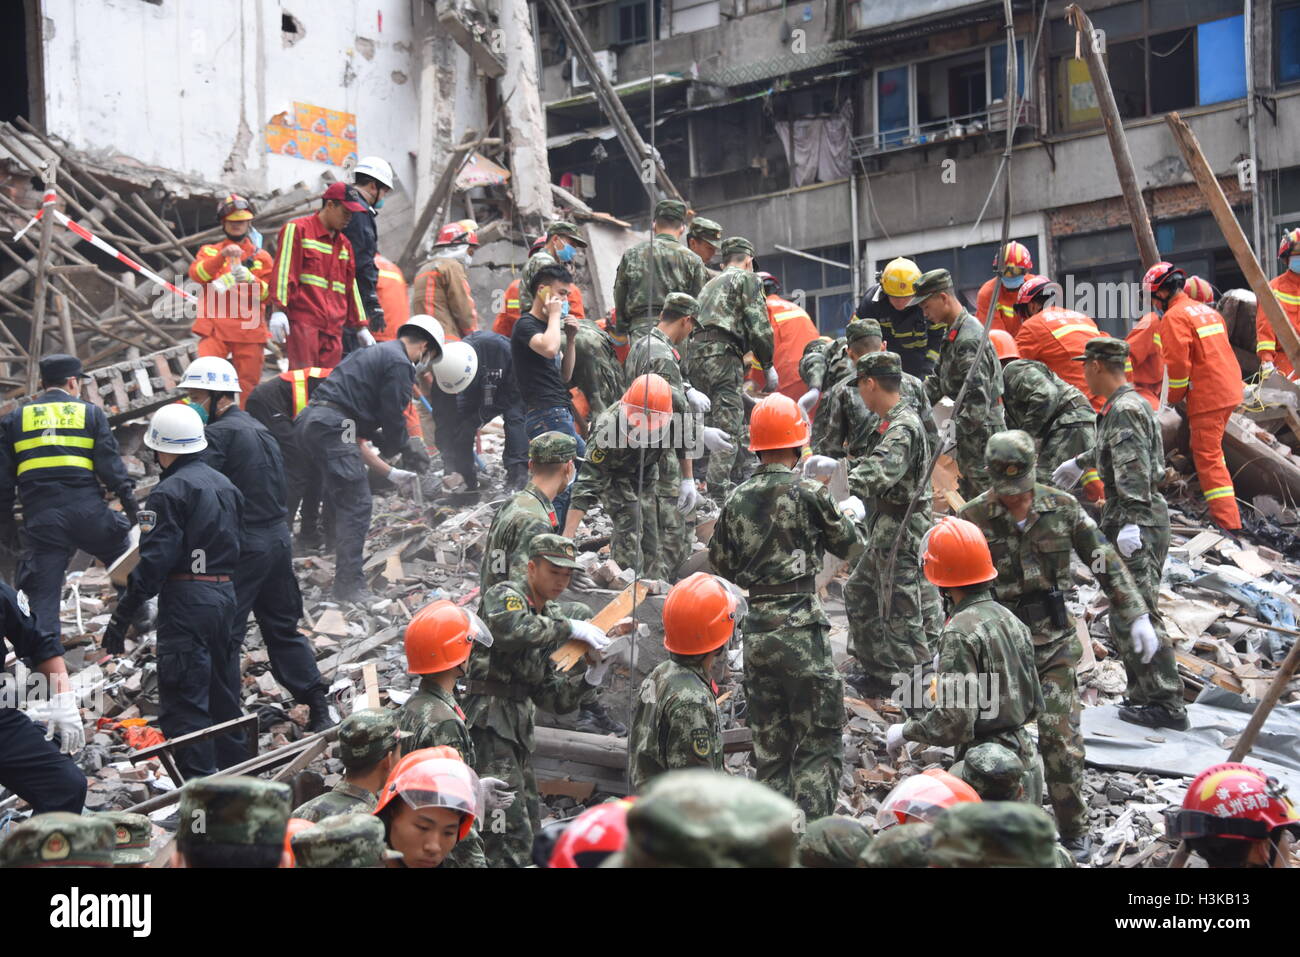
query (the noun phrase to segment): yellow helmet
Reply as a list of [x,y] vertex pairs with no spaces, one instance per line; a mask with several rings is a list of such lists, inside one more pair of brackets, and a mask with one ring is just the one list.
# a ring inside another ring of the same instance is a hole
[[900,257],[889,262],[881,273],[881,284],[888,296],[897,297],[909,297],[913,295],[915,281],[921,276],[921,271],[913,261]]

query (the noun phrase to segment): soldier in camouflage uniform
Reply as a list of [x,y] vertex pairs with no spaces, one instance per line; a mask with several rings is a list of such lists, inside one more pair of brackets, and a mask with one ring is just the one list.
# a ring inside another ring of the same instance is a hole
[[639,338],[655,324],[667,295],[672,292],[684,292],[693,296],[699,295],[707,280],[704,263],[681,242],[687,210],[684,202],[666,199],[658,202],[654,208],[652,228],[653,239],[637,243],[624,253],[617,268],[614,282],[615,336],[624,340]]
[[687,247],[697,254],[706,268],[706,272],[709,278],[719,275],[719,271],[709,267],[722,241],[723,233],[721,225],[713,220],[697,216],[692,218],[687,234]]
[[968,750],[963,760],[953,765],[950,772],[962,779],[975,790],[983,801],[1026,801],[1037,804],[1037,800],[1029,797],[1024,790],[1025,767],[1023,763],[1015,753],[997,742],[987,742]]
[[892,826],[876,834],[871,843],[859,856],[859,866],[866,868],[924,868],[929,866],[929,851],[933,828],[930,823],[914,822]]
[[384,825],[381,819],[372,815],[354,813],[334,815],[319,821],[316,826],[294,834],[290,841],[296,868],[383,868],[388,860],[401,858],[400,853],[387,848]]
[[141,867],[150,863],[153,859],[154,855],[151,849],[152,825],[150,819],[145,815],[131,813],[123,811],[102,812],[99,816],[113,824],[115,829],[115,842],[112,858],[115,867]]
[[1158,487],[1164,473],[1164,454],[1161,430],[1150,407],[1125,379],[1128,342],[1101,336],[1088,342],[1082,358],[1090,392],[1106,400],[1098,416],[1096,447],[1057,467],[1053,484],[1066,489],[1089,469],[1098,469],[1106,492],[1100,527],[1115,544],[1150,610],[1156,631],[1157,647],[1136,651],[1135,631],[1113,617],[1110,626],[1128,675],[1127,701],[1119,711],[1120,718],[1149,727],[1169,727],[1184,731],[1188,725],[1182,687],[1172,646],[1164,640],[1163,622],[1156,612],[1159,586],[1171,539],[1167,504]]
[[569,381],[569,386],[579,388],[587,400],[590,410],[589,421],[593,421],[604,410],[616,404],[622,392],[623,369],[616,354],[614,343],[607,333],[591,320],[579,319],[578,329],[572,344],[576,353],[573,373]]
[[115,827],[105,816],[74,814],[70,812],[50,812],[36,815],[12,827],[0,846],[0,868],[57,867],[114,867]]
[[835,338],[822,336],[808,342],[804,349],[799,365],[799,376],[808,388],[798,402],[799,406],[815,422],[820,411],[819,400],[824,391],[853,373],[853,360],[849,357],[846,337]]
[[[1008,428],[1023,430],[1034,439],[1037,450],[1037,481],[1046,485],[1051,485],[1051,475],[1058,465],[1094,447],[1096,414],[1089,400],[1076,388],[1063,380],[1044,364],[1036,360],[1014,359],[1002,365],[1004,410]],[[1102,492],[1100,478],[1094,469],[1084,476],[1084,487],[1091,500],[1100,500]]]
[[792,399],[778,393],[765,398],[753,409],[750,450],[758,452],[762,463],[752,477],[738,487],[723,505],[709,548],[710,563],[720,575],[749,591],[749,609],[741,629],[745,635],[744,682],[758,780],[793,798],[811,820],[834,812],[842,764],[843,682],[832,660],[827,619],[817,598],[815,581],[825,550],[847,560],[860,543],[853,519],[841,512],[822,483],[800,477],[795,468],[808,437],[808,423]]
[[732,487],[733,470],[743,467],[746,440],[742,389],[746,372],[744,355],[751,352],[759,367],[768,373],[768,392],[778,387],[773,361],[774,341],[760,278],[752,270],[754,247],[743,237],[729,237],[722,243],[723,273],[708,283],[700,295],[699,327],[690,340],[690,381],[709,398],[711,405],[705,416],[706,427],[720,430],[730,438],[731,448],[716,445],[706,436],[705,441],[711,454],[705,477],[709,494],[721,503]]
[[860,866],[859,860],[872,842],[872,835],[862,820],[844,816],[833,815],[816,820],[810,824],[799,842],[798,855],[799,866],[807,868],[855,868]]
[[1041,808],[1020,802],[966,803],[956,805],[940,814],[933,824],[929,857],[931,866],[950,868],[1027,867],[1038,868],[1059,867],[1053,846],[1054,832],[1051,819]]
[[487,534],[480,569],[480,594],[485,595],[495,584],[508,579],[522,582],[528,561],[528,546],[535,535],[560,531],[552,499],[567,487],[576,468],[577,440],[565,432],[547,431],[533,438],[529,444],[529,483],[512,497],[495,515]]
[[1005,429],[1002,401],[1003,384],[1000,366],[993,349],[987,344],[982,324],[969,314],[956,295],[949,272],[942,268],[925,273],[917,280],[912,304],[920,303],[928,321],[946,326],[935,374],[924,381],[932,405],[945,396],[955,400],[973,366],[976,371],[959,409],[946,429],[956,440],[956,461],[961,473],[959,488],[965,498],[970,499],[988,486],[989,480],[984,465],[984,450],[990,435]]
[[293,812],[293,817],[314,821],[339,813],[371,813],[377,804],[377,796],[398,756],[399,743],[407,736],[400,730],[397,715],[390,711],[379,709],[364,709],[352,713],[339,725],[338,742],[339,759],[344,764],[344,774],[332,789],[304,803]]
[[181,790],[176,848],[171,867],[249,867],[276,868],[287,862],[284,841],[290,810],[291,789],[286,784],[249,777],[232,775],[202,777],[187,781]]
[[917,702],[906,687],[902,705],[910,716],[904,723],[891,725],[887,732],[887,749],[894,755],[909,741],[953,748],[958,761],[977,745],[993,740],[1016,752],[1026,767],[1026,793],[1041,795],[1042,783],[1034,747],[1025,726],[1043,712],[1043,699],[1028,628],[994,599],[991,587],[998,574],[981,530],[969,521],[950,517],[941,518],[927,537],[923,559],[925,575],[946,593],[953,610],[940,636],[934,695]]
[[574,223],[563,221],[556,221],[548,224],[543,243],[529,258],[521,271],[519,289],[525,292],[532,288],[531,281],[538,270],[544,266],[558,263],[572,270],[575,256],[575,247],[584,249],[588,246],[579,228]]
[[483,616],[494,638],[491,647],[474,646],[464,707],[469,723],[477,773],[499,779],[517,795],[509,807],[494,811],[484,823],[483,842],[490,866],[526,867],[531,861],[533,835],[540,824],[539,799],[531,758],[534,747],[534,716],[538,705],[555,713],[569,713],[585,701],[592,703],[605,668],[580,664],[567,674],[557,671],[549,657],[571,638],[586,642],[596,655],[610,643],[601,630],[575,616],[591,614],[584,605],[554,601],[567,587],[575,567],[573,542],[555,534],[542,534],[531,539],[526,577],[522,582],[507,580],[492,587],[482,601]]
[[1083,794],[1084,748],[1079,726],[1081,710],[1075,669],[1082,652],[1075,622],[1065,602],[1074,590],[1070,561],[1072,552],[1092,570],[1110,603],[1112,621],[1138,629],[1151,629],[1147,605],[1123,562],[1077,500],[1067,493],[1035,482],[1036,466],[1033,440],[1026,432],[1016,430],[995,434],[989,441],[985,462],[994,485],[961,509],[959,515],[977,524],[986,536],[998,574],[994,587],[996,597],[1030,629],[1045,711],[1038,717],[1039,743],[1048,790],[1064,844],[1074,853],[1086,857],[1088,816]]

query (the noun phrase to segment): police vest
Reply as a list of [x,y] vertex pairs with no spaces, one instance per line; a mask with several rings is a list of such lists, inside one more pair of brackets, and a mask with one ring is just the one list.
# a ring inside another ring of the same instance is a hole
[[320,380],[326,378],[333,368],[312,367],[288,371],[280,374],[279,378],[290,383],[292,388],[292,417],[296,419],[297,415],[305,408],[308,403],[310,395],[310,379]]
[[95,445],[92,429],[88,427],[88,403],[71,397],[64,399],[37,400],[21,408],[18,437],[14,444],[17,477],[39,478],[58,477],[51,469],[75,469],[94,473],[93,452]]

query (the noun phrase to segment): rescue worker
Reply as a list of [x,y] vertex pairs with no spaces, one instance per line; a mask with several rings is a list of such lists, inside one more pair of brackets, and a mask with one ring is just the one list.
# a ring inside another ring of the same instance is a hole
[[96,815],[114,826],[115,838],[112,854],[113,866],[119,868],[141,868],[151,863],[154,856],[151,846],[152,823],[148,816],[121,811],[108,811]]
[[723,273],[706,284],[699,296],[700,309],[696,330],[690,341],[689,377],[695,387],[708,396],[711,406],[704,419],[706,427],[725,433],[725,441],[704,433],[704,442],[711,454],[705,475],[708,493],[720,503],[734,486],[734,480],[747,463],[749,458],[739,451],[745,444],[744,405],[741,394],[745,370],[745,353],[750,353],[766,376],[767,392],[775,392],[781,383],[773,363],[773,330],[767,316],[761,281],[753,272],[754,246],[744,237],[729,237],[722,242]]
[[[1167,504],[1157,485],[1164,475],[1163,435],[1151,409],[1126,380],[1125,369],[1128,347],[1125,341],[1103,336],[1089,342],[1081,359],[1093,393],[1107,399],[1098,418],[1096,447],[1060,465],[1053,474],[1052,486],[1068,490],[1086,469],[1097,468],[1105,487],[1105,501],[1099,525],[1115,546],[1134,579],[1148,609],[1156,610],[1162,571],[1169,547],[1170,529]],[[1134,633],[1112,620],[1111,630],[1120,651],[1128,679],[1125,704],[1119,708],[1119,718],[1151,728],[1168,727],[1183,731],[1188,727],[1182,685],[1172,647],[1164,640],[1162,618],[1157,613],[1150,618],[1157,632],[1158,648],[1137,650]]]
[[[579,317],[573,345],[575,356],[574,368],[569,382],[575,405],[580,401],[575,389],[586,404],[585,424],[587,428],[605,410],[618,402],[623,390],[624,371],[616,353],[613,341],[598,324],[588,319]],[[569,287],[570,291],[578,287],[574,282]]]
[[229,359],[250,391],[262,378],[265,344],[270,337],[262,311],[269,294],[274,261],[261,244],[261,235],[251,226],[256,210],[252,202],[232,192],[217,205],[217,219],[224,235],[221,241],[203,245],[188,269],[189,278],[204,285],[198,297],[196,318],[191,330],[199,337],[198,355]]
[[796,404],[784,395],[770,395],[756,404],[750,423],[750,451],[758,452],[761,464],[724,502],[709,547],[710,564],[722,577],[748,590],[749,606],[741,628],[745,635],[744,678],[758,780],[793,799],[811,821],[834,811],[842,766],[843,683],[831,656],[828,620],[817,597],[815,581],[825,550],[847,560],[860,541],[852,518],[839,510],[824,485],[801,477],[795,468],[809,439],[808,423]]
[[207,448],[202,460],[227,477],[244,496],[239,559],[234,575],[236,601],[232,640],[237,650],[243,647],[250,611],[256,619],[276,681],[310,709],[309,730],[317,733],[333,726],[326,694],[328,686],[320,674],[310,642],[298,629],[303,613],[302,599],[292,562],[292,544],[287,522],[285,471],[279,445],[269,430],[236,404],[241,389],[234,367],[222,358],[200,357],[187,368],[178,383],[206,425]]
[[343,775],[332,788],[296,808],[291,817],[316,822],[333,815],[345,813],[371,814],[377,805],[377,797],[399,756],[399,748],[407,737],[405,729],[399,729],[399,717],[390,711],[381,709],[360,709],[349,714],[338,726],[338,758],[343,766]]
[[[576,265],[575,260],[578,249],[586,249],[587,243],[578,227],[572,223],[564,221],[556,221],[548,224],[541,245],[532,251],[521,272],[519,288],[530,288],[532,278],[542,266],[558,263],[573,271]],[[575,283],[570,288],[569,301],[570,305],[569,314],[585,319],[585,309],[580,291]]]
[[1095,410],[1100,410],[1103,400],[1087,392],[1087,384],[1072,357],[1080,354],[1087,341],[1099,335],[1095,322],[1085,314],[1052,304],[1060,294],[1060,287],[1045,276],[1031,276],[1026,278],[1017,295],[1015,308],[1021,324],[1015,339],[1018,352],[1022,358],[1040,361],[1063,380],[1083,392]]
[[291,500],[299,498],[316,475],[334,512],[336,525],[336,559],[334,595],[341,600],[364,602],[370,597],[362,576],[363,549],[370,522],[372,497],[357,439],[372,438],[385,456],[400,454],[403,467],[416,471],[428,470],[428,455],[419,440],[409,441],[403,416],[416,376],[441,358],[443,328],[427,316],[414,317],[397,330],[398,339],[348,355],[316,389],[304,411],[294,421],[294,442],[296,447],[313,451],[293,470]]
[[[808,387],[799,374],[799,366],[807,345],[819,336],[816,325],[806,311],[798,305],[780,296],[780,283],[769,273],[760,271],[755,273],[762,281],[769,322],[772,328],[773,348],[772,366],[779,382],[778,391],[797,401],[806,393]],[[747,378],[758,390],[766,387],[766,378],[761,369],[751,361]]]
[[528,547],[529,563],[524,581],[503,580],[483,595],[482,610],[493,639],[491,646],[475,647],[471,653],[468,690],[464,707],[469,722],[478,773],[502,780],[518,797],[482,836],[489,865],[523,867],[530,864],[533,836],[540,825],[539,797],[532,767],[535,710],[538,705],[560,715],[584,705],[602,710],[594,695],[608,663],[580,665],[567,673],[557,671],[549,656],[572,638],[586,643],[594,661],[611,643],[601,629],[572,615],[590,613],[583,604],[556,602],[568,585],[574,568],[578,567],[572,542],[556,534],[535,535]]
[[182,789],[175,849],[170,866],[176,868],[277,868],[289,866],[290,854],[285,847],[285,834],[290,816],[291,788],[286,784],[242,776],[222,776],[187,781]]
[[947,269],[936,269],[925,273],[915,282],[913,304],[920,303],[928,321],[946,326],[935,373],[924,381],[927,395],[933,405],[946,396],[954,400],[975,367],[961,406],[949,421],[941,438],[941,447],[955,439],[955,458],[961,474],[959,485],[962,496],[969,499],[987,487],[989,480],[984,465],[984,450],[989,436],[1005,428],[1002,400],[1003,384],[1000,367],[994,351],[986,345],[982,324],[969,314],[956,296],[951,277]]
[[724,771],[721,721],[716,702],[716,685],[711,677],[715,663],[748,610],[746,600],[729,581],[698,571],[670,588],[663,607],[664,646],[670,655],[642,680],[628,742],[628,779],[632,792],[640,793],[652,779],[670,770],[700,766]]
[[871,844],[872,835],[864,820],[840,815],[832,815],[810,823],[799,842],[799,866],[805,868],[857,868],[861,856]]
[[[1283,269],[1269,284],[1293,330],[1300,330],[1300,227],[1286,231],[1280,242],[1278,253]],[[1257,339],[1256,351],[1260,364],[1260,376],[1266,376],[1275,370],[1290,378],[1294,370],[1286,352],[1278,347],[1276,334],[1261,303],[1257,309],[1256,324]]]
[[410,764],[399,764],[385,785],[374,813],[384,824],[386,839],[393,853],[386,862],[389,867],[412,868],[435,868],[449,862],[459,844],[469,837],[476,822],[482,819],[484,810],[479,779],[473,770],[450,748],[436,748],[414,753],[428,756]]
[[[872,432],[877,422],[858,394],[856,365],[859,359],[871,352],[881,351],[883,347],[881,328],[874,319],[852,319],[846,329],[845,340],[848,346],[848,355],[854,364],[849,374],[830,385],[818,407],[818,414],[813,424],[811,445],[814,455],[847,460],[850,468],[864,454],[872,443]],[[834,470],[827,464],[826,475],[833,474]],[[927,399],[925,406],[928,415],[929,407]]]
[[400,854],[386,847],[384,823],[372,814],[344,813],[321,819],[315,826],[296,833],[290,838],[290,848],[297,868],[383,868],[388,860],[398,858]]
[[722,227],[719,223],[703,217],[693,216],[687,231],[687,247],[699,257],[710,277],[717,275],[717,271],[708,268],[717,252],[723,237]]
[[[60,811],[80,813],[87,788],[87,778],[71,757],[84,746],[85,734],[75,692],[70,683],[62,645],[57,633],[41,628],[32,615],[27,594],[0,581],[0,637],[7,641],[20,661],[31,662],[44,681],[47,696],[44,704],[31,706],[26,714],[17,707],[17,695],[10,695],[0,710],[0,784],[29,804],[35,816]],[[39,719],[45,721],[49,730],[43,732],[33,721]],[[11,691],[18,683],[6,676]],[[29,688],[23,687],[16,690],[23,695]],[[56,733],[60,743],[51,743]]]
[[[232,578],[239,562],[245,498],[229,479],[205,463],[201,454],[208,445],[201,416],[188,405],[176,403],[163,406],[152,416],[143,443],[155,452],[162,474],[141,511],[139,561],[100,640],[105,653],[122,655],[131,622],[142,603],[160,594],[156,642],[160,730],[171,739],[241,716],[239,653],[234,626],[237,598]],[[174,750],[176,765],[186,779],[211,774],[247,758],[242,732],[227,732]]]
[[799,364],[799,377],[804,380],[807,390],[797,401],[799,406],[814,423],[818,412],[818,405],[822,392],[853,373],[854,363],[848,355],[847,341],[844,336],[837,339],[821,336],[806,345]]
[[912,260],[900,257],[890,261],[881,272],[879,281],[868,289],[854,312],[854,319],[874,319],[879,323],[882,337],[888,342],[890,349],[901,357],[904,373],[922,380],[932,373],[937,360],[944,331],[943,326],[929,323],[918,305],[911,304],[915,282],[921,275],[921,271]]
[[1185,279],[1184,291],[1193,301],[1214,307],[1219,297],[1217,291],[1209,282],[1201,277],[1194,275]]
[[1286,793],[1288,787],[1258,768],[1240,763],[1223,763],[1212,766],[1199,773],[1189,786],[1180,809],[1166,810],[1167,834],[1185,841],[1189,850],[1204,859],[1209,868],[1284,868],[1294,866],[1296,845],[1300,837],[1300,813]]
[[[376,252],[374,259],[378,274],[377,287],[379,307],[383,312],[384,329],[371,331],[377,342],[389,341],[395,337],[397,329],[407,322],[411,315],[407,283],[399,267]],[[423,429],[419,411],[422,396],[421,383],[417,381],[413,393],[413,402],[407,407],[405,415],[408,433],[411,437],[423,440]]]
[[0,846],[0,868],[106,868],[114,866],[115,828],[104,816],[55,811],[36,814],[24,821],[12,825]]
[[996,742],[987,742],[969,749],[962,761],[953,765],[952,772],[968,784],[978,793],[982,801],[1024,801],[1036,804],[1041,800],[1041,796],[1029,797],[1024,790],[1025,767],[1023,761],[1011,750]]
[[681,243],[687,212],[686,204],[678,200],[663,199],[655,205],[651,230],[653,239],[640,242],[624,252],[616,271],[614,286],[615,325],[611,332],[616,344],[630,344],[630,339],[638,338],[656,323],[666,296],[672,292],[683,292],[698,298],[708,278],[701,258]]
[[391,319],[396,325],[400,325],[400,316],[388,317],[380,299],[378,287],[380,267],[376,260],[378,246],[376,217],[394,186],[394,177],[391,165],[381,157],[371,155],[360,158],[353,170],[353,186],[349,193],[351,198],[362,203],[363,208],[348,220],[344,232],[351,245],[356,267],[357,290],[370,332],[375,336],[386,329],[387,320]]
[[[1002,279],[998,294],[996,310],[990,329],[1002,329],[1015,337],[1019,332],[1021,320],[1015,309],[1018,292],[1033,269],[1032,258],[1026,246],[1016,241],[1008,242],[1000,256],[995,254],[992,266],[995,272],[1001,271]],[[992,302],[994,288],[999,284],[996,276],[984,282],[977,295],[976,318],[983,326]]]
[[1154,411],[1158,411],[1166,372],[1161,333],[1161,318],[1153,311],[1143,315],[1126,337],[1130,347],[1129,363],[1134,386],[1141,396],[1146,399]]
[[290,369],[337,366],[343,354],[342,335],[344,326],[355,328],[361,345],[374,344],[355,280],[357,262],[350,243],[344,232],[353,214],[365,211],[365,205],[350,194],[348,185],[336,181],[323,192],[318,212],[289,221],[280,230],[269,301],[272,314],[268,329],[277,343],[285,343]]
[[[1017,754],[1026,767],[1025,790],[1030,795],[1042,794],[1041,770],[1025,726],[1041,715],[1045,701],[1035,667],[1029,629],[993,597],[992,585],[998,575],[984,533],[970,521],[945,515],[928,531],[921,560],[925,576],[943,592],[951,612],[939,639],[933,699],[906,702],[907,720],[887,728],[886,750],[894,756],[910,741],[952,748],[959,761],[974,747],[990,741],[1000,743]],[[988,684],[982,688],[969,687],[976,681]]]
[[[476,330],[459,342],[446,344],[448,359],[433,367],[434,377],[438,390],[454,397],[455,429],[441,446],[445,473],[458,472],[465,480],[465,488],[472,491],[478,488],[474,443],[479,428],[498,416],[503,419],[504,443],[502,459],[508,489],[521,487],[527,476],[527,443],[523,404],[513,371],[509,339],[489,330]],[[464,355],[464,362],[454,362],[456,354]]]
[[1062,865],[1054,850],[1052,820],[1041,808],[1018,802],[961,803],[941,814],[933,824],[926,858],[931,867],[952,868],[1056,868]]
[[297,537],[298,544],[305,548],[315,548],[321,545],[320,511],[321,497],[320,474],[307,466],[310,450],[299,450],[294,443],[294,422],[307,405],[317,386],[326,379],[332,369],[313,367],[286,371],[259,384],[246,399],[246,410],[275,436],[279,444],[286,477],[286,521],[292,531],[294,521],[301,506],[301,523]]
[[637,798],[633,797],[611,799],[591,807],[575,817],[561,822],[564,826],[547,854],[539,859],[541,834],[535,846],[534,861],[540,866],[551,868],[597,868],[625,846],[627,833],[626,816]]
[[1230,417],[1243,398],[1241,371],[1227,334],[1224,318],[1209,305],[1192,300],[1184,290],[1184,272],[1163,261],[1151,267],[1143,279],[1144,289],[1151,294],[1153,304],[1162,312],[1161,327],[1162,348],[1169,377],[1168,403],[1172,406],[1186,399],[1191,450],[1202,492],[1215,526],[1232,532],[1242,527],[1233,485],[1223,452],[1223,437]]
[[[1113,633],[1127,635],[1136,654],[1153,653],[1158,641],[1148,606],[1130,572],[1090,516],[1072,496],[1038,481],[1033,440],[1025,431],[1013,430],[991,436],[986,454],[993,487],[959,509],[959,516],[974,523],[987,538],[998,577],[992,585],[995,597],[1029,628],[1045,706],[1038,718],[1038,740],[1048,792],[1063,844],[1081,862],[1091,855],[1088,810],[1084,797],[1084,744],[1080,729],[1081,704],[1075,667],[1083,651],[1067,602],[1074,596],[1074,582],[1070,565],[1071,552],[1088,566],[1108,600]],[[1038,799],[1041,792],[1030,791],[1031,798]]]
[[[24,517],[21,554],[13,583],[28,596],[38,629],[57,640],[61,634],[60,601],[67,565],[78,548],[109,565],[129,548],[128,528],[137,521],[138,506],[134,497],[135,482],[129,477],[103,409],[81,398],[82,364],[75,356],[56,354],[43,357],[38,364],[42,391],[0,419],[0,542],[11,548],[19,539],[14,512],[15,499],[21,497]],[[104,500],[104,488],[118,497],[123,512],[110,511]]]

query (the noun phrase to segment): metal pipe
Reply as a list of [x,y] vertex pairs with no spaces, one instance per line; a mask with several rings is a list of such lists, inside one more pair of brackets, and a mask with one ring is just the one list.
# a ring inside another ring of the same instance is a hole
[[851,254],[852,296],[855,307],[861,294],[860,289],[860,268],[861,258],[859,246],[859,218],[858,195],[856,182],[857,178],[856,161],[851,161],[851,165],[849,181],[850,188],[851,226]]
[[1245,66],[1247,89],[1247,117],[1249,154],[1252,170],[1251,197],[1252,219],[1252,248],[1257,258],[1262,258],[1263,250],[1262,218],[1261,214],[1257,144],[1255,81],[1253,54],[1253,0],[1245,0],[1243,21]]

